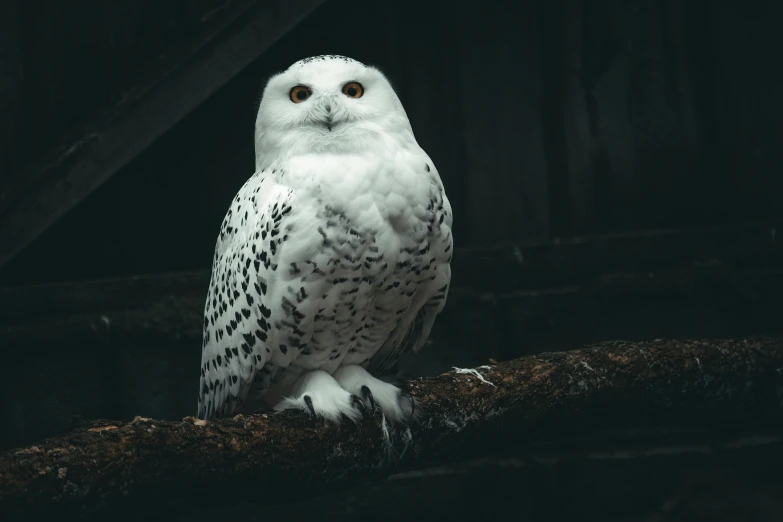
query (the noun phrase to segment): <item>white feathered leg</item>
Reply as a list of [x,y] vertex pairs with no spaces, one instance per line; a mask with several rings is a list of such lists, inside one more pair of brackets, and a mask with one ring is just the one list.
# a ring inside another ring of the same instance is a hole
[[343,414],[353,422],[359,422],[363,415],[364,405],[360,398],[341,387],[335,379],[327,372],[320,370],[316,370],[305,373],[297,379],[292,388],[292,396],[285,398],[274,407],[275,410],[300,409],[315,417],[320,417],[333,422],[340,423]]

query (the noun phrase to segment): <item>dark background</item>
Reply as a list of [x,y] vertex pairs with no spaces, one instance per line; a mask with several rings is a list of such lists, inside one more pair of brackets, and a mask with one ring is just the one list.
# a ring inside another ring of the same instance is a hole
[[[151,417],[173,419],[194,414],[200,349],[200,317],[217,231],[231,198],[253,171],[253,125],[265,79],[299,59],[317,54],[343,54],[380,68],[398,91],[419,142],[438,166],[455,214],[454,288],[425,350],[400,365],[401,376],[427,375],[543,351],[569,349],[594,341],[781,334],[783,179],[783,74],[781,66],[783,3],[772,1],[701,2],[636,0],[484,2],[361,2],[337,0],[303,2],[300,23],[290,21],[296,3],[219,0],[117,1],[14,0],[0,6],[0,161],[0,257],[11,259],[0,267],[0,350],[4,377],[0,381],[0,448],[19,446],[94,418]],[[435,473],[421,472],[313,502],[264,511],[242,503],[229,513],[204,511],[193,516],[284,516],[365,517],[382,508],[397,517],[417,513],[546,519],[557,514],[600,520],[782,520],[783,486],[770,463],[783,456],[779,442],[728,453],[687,449],[613,458],[555,456],[537,463],[508,459],[454,465]],[[271,32],[233,43],[250,16],[262,16]],[[179,119],[146,109],[139,99],[186,107]],[[245,64],[236,59],[255,44],[259,54]],[[191,49],[224,48],[219,58]],[[268,14],[254,15],[255,3],[269,7]],[[165,89],[172,77],[185,87]]]

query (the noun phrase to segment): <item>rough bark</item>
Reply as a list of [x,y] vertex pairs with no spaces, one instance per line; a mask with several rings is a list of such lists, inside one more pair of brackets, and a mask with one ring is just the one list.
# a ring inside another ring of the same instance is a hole
[[137,418],[129,422],[102,421],[29,447],[0,454],[0,512],[5,520],[49,514],[90,514],[103,508],[155,503],[243,501],[278,503],[286,499],[322,494],[330,489],[381,478],[391,473],[493,452],[502,447],[525,446],[532,442],[640,426],[713,426],[751,422],[780,427],[783,392],[783,338],[691,341],[611,342],[562,353],[547,353],[496,364],[479,370],[488,382],[468,373],[451,372],[410,382],[411,393],[418,401],[419,421],[408,430],[393,432],[391,449],[384,443],[379,419],[337,426],[312,421],[302,413],[292,411],[242,416],[209,423],[188,418],[176,422]]

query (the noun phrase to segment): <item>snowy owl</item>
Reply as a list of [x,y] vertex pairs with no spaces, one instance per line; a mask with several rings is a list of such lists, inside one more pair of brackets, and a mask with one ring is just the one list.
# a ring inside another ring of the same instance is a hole
[[343,56],[320,56],[301,60],[268,81],[258,109],[255,132],[255,172],[241,188],[228,209],[217,239],[205,308],[198,416],[210,420],[238,413],[253,404],[281,409],[300,409],[315,418],[338,422],[344,417],[356,421],[379,410],[390,423],[408,423],[415,409],[412,397],[403,388],[375,377],[388,370],[402,353],[421,349],[446,301],[451,275],[452,213],[441,179],[431,159],[418,145],[403,107],[386,77],[375,68]]

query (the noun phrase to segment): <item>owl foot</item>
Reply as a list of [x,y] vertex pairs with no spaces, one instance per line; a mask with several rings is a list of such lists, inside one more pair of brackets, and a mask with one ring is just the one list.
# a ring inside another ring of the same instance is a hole
[[335,423],[340,423],[343,415],[354,422],[360,421],[366,410],[364,402],[357,396],[350,393],[341,387],[335,379],[325,371],[317,370],[303,374],[294,384],[292,390],[293,395],[282,400],[273,408],[277,411],[289,409],[299,409],[309,414],[313,419],[322,418]]
[[415,405],[414,400],[408,391],[374,377],[362,367],[357,365],[350,365],[339,368],[333,376],[342,388],[355,396],[360,397],[366,409],[372,413],[379,411],[383,414],[384,419],[392,423],[408,423],[413,417]]

